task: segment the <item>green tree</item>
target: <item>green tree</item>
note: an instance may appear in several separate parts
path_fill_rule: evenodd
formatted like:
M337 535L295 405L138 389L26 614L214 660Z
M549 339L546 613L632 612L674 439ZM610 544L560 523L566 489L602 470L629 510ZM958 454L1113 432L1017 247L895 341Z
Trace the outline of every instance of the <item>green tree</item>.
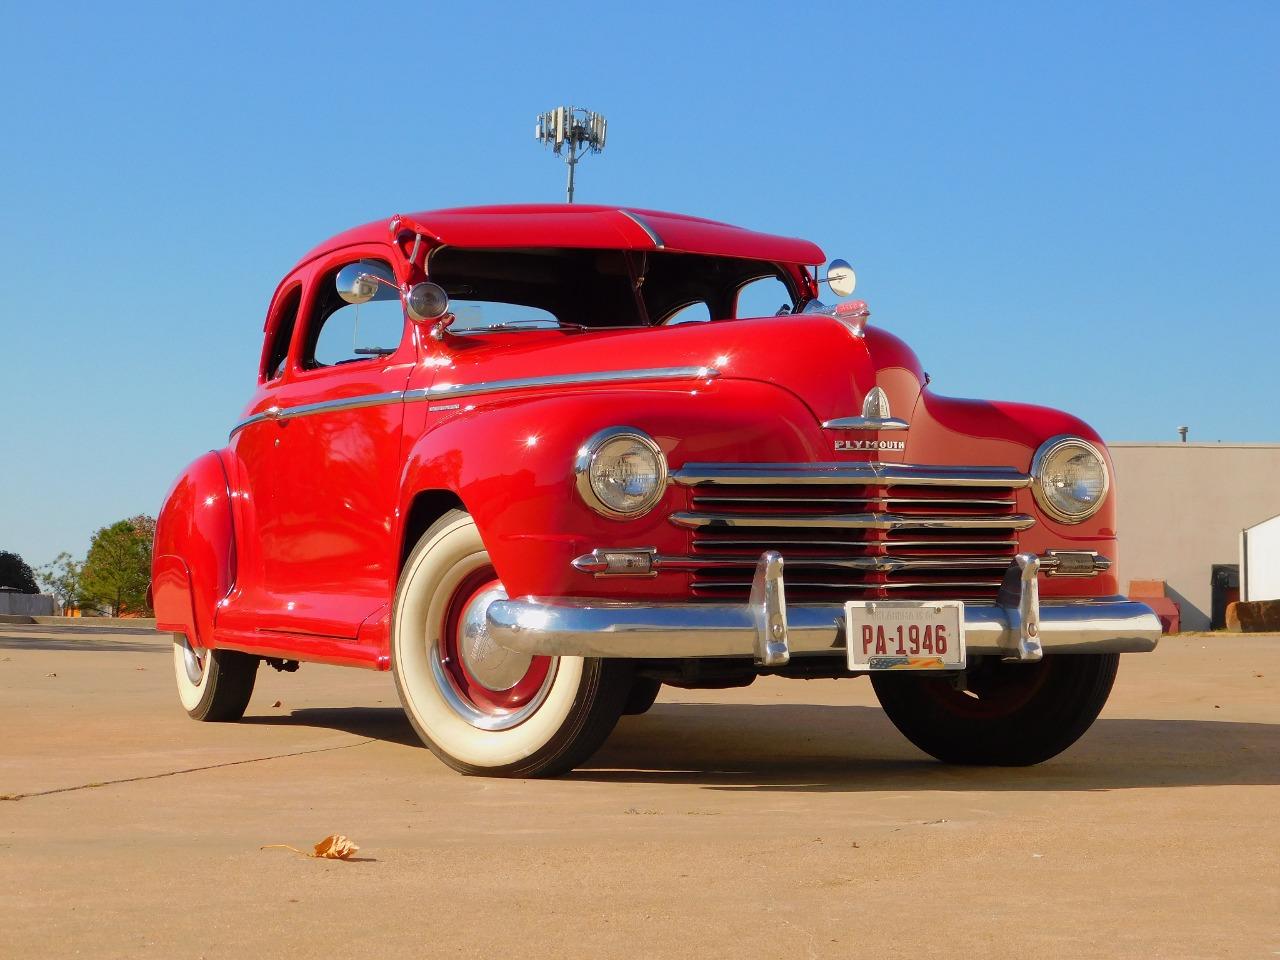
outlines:
M150 614L146 593L149 581L155 524L154 518L142 515L119 521L99 530L94 536L80 575L79 597L85 605L108 611L111 616L118 616L125 612Z
M68 552L61 552L55 559L39 568L37 575L39 581L51 595L55 597L65 611L74 604L81 594L81 579L83 564L76 562Z
M32 569L19 554L9 551L0 551L0 587L6 587L15 589L24 594L38 594L39 590Z

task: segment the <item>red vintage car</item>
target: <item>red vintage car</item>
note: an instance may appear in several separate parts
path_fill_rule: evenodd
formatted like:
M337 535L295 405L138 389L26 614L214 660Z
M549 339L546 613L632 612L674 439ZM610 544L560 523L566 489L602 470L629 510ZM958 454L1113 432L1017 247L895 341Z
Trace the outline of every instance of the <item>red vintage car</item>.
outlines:
M941 397L907 345L868 321L866 304L851 300L853 271L808 242L669 213L595 205L471 207L392 217L345 232L309 252L280 283L267 313L256 389L226 445L187 467L168 495L156 528L153 589L159 629L173 632L179 698L196 720L235 720L244 714L260 663L293 670L301 660L392 671L409 720L442 761L467 774L554 776L588 759L624 713L644 713L664 683L685 688L744 686L763 674L799 678L868 676L891 720L919 748L948 763L1030 765L1062 752L1090 726L1110 693L1120 653L1153 650L1161 627L1149 608L1118 596L1114 487L1108 453L1096 433L1074 416L1038 406Z

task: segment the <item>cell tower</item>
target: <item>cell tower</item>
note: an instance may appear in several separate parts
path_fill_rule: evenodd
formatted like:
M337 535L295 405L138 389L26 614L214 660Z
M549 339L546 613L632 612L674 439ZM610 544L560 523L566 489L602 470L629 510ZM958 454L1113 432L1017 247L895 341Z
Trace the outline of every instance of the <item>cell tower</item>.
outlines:
M604 149L607 129L607 122L603 115L581 108L567 106L555 108L537 117L535 138L544 145L551 145L556 156L563 155L568 168L567 187L567 202L572 203L574 199L574 181L576 164L588 153L600 153Z

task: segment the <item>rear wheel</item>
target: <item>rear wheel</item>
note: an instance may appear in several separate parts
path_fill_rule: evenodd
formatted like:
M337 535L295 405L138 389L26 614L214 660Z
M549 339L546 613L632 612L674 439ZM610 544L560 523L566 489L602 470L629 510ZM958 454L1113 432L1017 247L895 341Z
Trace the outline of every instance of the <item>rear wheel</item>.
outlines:
M1119 654L1049 656L1034 664L1009 663L994 657L977 658L963 674L948 676L895 673L891 671L872 674L871 679L878 698L893 724L916 746L943 762L975 765L1024 766L1042 762L1065 750L1089 728L1105 704L1116 676Z
M174 666L180 701L191 717L203 721L218 722L239 720L243 716L252 695L260 658L236 651L214 650L192 646L185 636L177 635L174 644Z
M398 588L392 620L392 666L404 710L424 743L446 764L466 774L539 778L566 772L591 755L611 733L623 709L633 677L630 662L590 658L534 657L506 650L496 644L488 632L485 617L489 604L506 596L471 516L461 511L449 511L426 532L407 561Z

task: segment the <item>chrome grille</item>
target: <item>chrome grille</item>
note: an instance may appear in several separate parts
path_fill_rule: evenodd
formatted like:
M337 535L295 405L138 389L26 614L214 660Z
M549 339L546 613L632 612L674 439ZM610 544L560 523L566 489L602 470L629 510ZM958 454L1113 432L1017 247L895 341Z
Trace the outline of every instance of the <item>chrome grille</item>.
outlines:
M929 598L992 602L1018 546L1017 534L1035 524L1033 517L1017 512L1016 491L1029 485L1029 476L1008 468L927 467L891 464L695 464L674 472L673 482L691 488L688 509L672 514L672 523L692 530L691 585L694 596L707 599L745 599L756 563L764 549L778 550L785 559L789 602Z

